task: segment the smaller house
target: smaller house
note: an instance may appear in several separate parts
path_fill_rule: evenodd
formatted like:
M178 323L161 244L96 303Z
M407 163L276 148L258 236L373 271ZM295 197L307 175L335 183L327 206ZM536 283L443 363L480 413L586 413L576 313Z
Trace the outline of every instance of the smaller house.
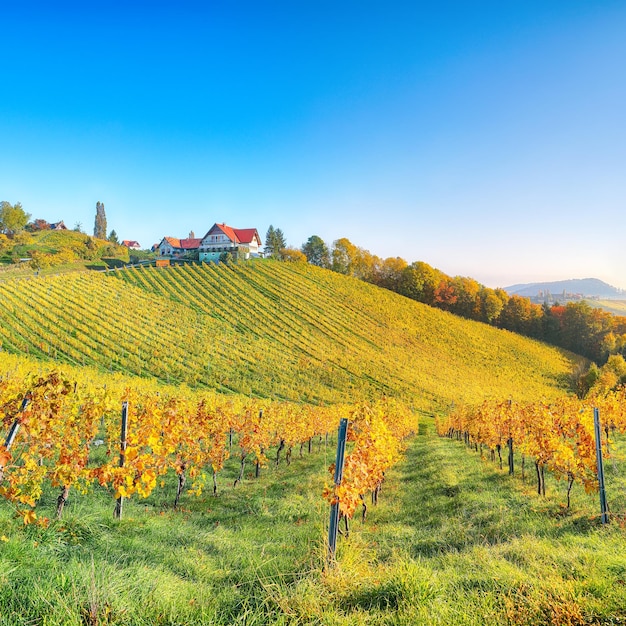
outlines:
M132 240L122 240L122 245L132 250L140 250L141 248L140 244L136 241Z
M171 257L180 257L189 253L197 251L200 245L201 240L197 238L178 239L171 237L164 237L158 246L158 251L160 256Z
M68 230L63 221L62 220L60 221L55 223L51 223L50 225L50 229L53 230Z

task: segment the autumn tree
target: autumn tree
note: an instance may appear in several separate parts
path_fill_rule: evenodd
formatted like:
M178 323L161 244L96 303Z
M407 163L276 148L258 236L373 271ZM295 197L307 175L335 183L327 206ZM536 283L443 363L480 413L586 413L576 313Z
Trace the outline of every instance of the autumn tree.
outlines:
M498 318L505 304L508 300L508 295L504 290L500 289L495 290L484 286L480 291L479 295L480 299L481 317L482 320L490 324L494 324Z
M352 266L351 271L352 275L362 280L376 284L378 279L380 268L382 262L380 258L376 255L371 254L368 250L358 247Z
M101 239L106 239L107 223L104 204L100 202L97 202L96 207L96 212L94 230L94 237Z
M331 269L337 273L346 274L350 274L357 254L357 247L346 238L341 238L335 241L334 240L331 256Z
M540 331L536 330L536 326L535 322L540 322L542 311L540 305L533 305L528 298L525 298L518 295L512 295L503 307L498 320L498 326L522 334L529 336L535 336L540 335ZM534 330L536 334L532 334Z
M434 291L433 304L438 308L449 311L453 310L457 304L459 298L457 288L453 280L449 279L446 275L439 282Z
M24 230L31 216L23 210L22 206L19 202L13 205L6 201L2 201L0 204L0 232L10 236L12 236Z
M380 286L395 292L400 292L400 284L403 272L407 268L407 264L405 260L399 257L390 257L385 259L380 263L375 283Z
M405 296L423 303L432 305L434 303L435 291L441 281L442 273L432 267L425 262L419 261L411 264L403 270L399 282L399 293Z
M452 279L451 284L453 285L456 296L456 302L451 309L453 313L470 319L479 320L481 316L481 307L480 294L481 286L476 280L466 277L457 276Z
M300 250L293 248L283 248L281 252L281 256L282 260L292 262L306 262L307 258L305 254Z
M31 223L26 225L26 229L33 232L39 231L46 230L50 229L50 224L46 220L38 218Z

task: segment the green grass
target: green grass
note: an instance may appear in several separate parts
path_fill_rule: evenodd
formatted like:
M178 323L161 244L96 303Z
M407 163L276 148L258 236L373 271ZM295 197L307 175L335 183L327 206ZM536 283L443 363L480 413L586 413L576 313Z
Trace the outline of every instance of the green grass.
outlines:
M420 434L412 440L405 459L388 474L378 507L369 506L368 522L352 521L350 537L340 537L336 567L326 570L324 543L329 509L319 495L334 453L332 444L300 459L296 452L291 467L266 468L259 480L252 479L250 466L243 485L231 488L238 468L233 458L220 479L220 496L185 497L180 512L171 508L175 485L173 478L146 501L126 501L123 521L112 519L113 502L104 492L88 496L73 494L63 519L47 528L20 527L6 504L0 509L1 533L9 540L0 542L0 624L323 624L332 625L391 624L530 624L618 624L626 621L626 568L625 533L617 518L607 528L598 524L597 495L587 495L576 485L570 512L563 508L565 485L548 481L548 498L536 496L532 476L511 478L461 443L435 437L431 418L423 418ZM621 462L614 472L609 463L609 501L616 512L623 506L616 498L626 485ZM42 503L42 513L52 514L55 494L49 492Z

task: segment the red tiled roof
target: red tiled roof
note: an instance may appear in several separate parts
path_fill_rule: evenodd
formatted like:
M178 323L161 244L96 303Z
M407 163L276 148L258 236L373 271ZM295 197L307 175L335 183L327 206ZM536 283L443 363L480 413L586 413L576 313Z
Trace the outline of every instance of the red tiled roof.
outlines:
M247 229L233 229L241 243L251 243L256 237L260 246L261 241L259 236L257 230L253 228Z
M197 249L200 245L201 239L197 238L188 238L180 240L180 247L187 250L190 249Z
M251 243L256 238L261 246L261 241L256 229L252 228L244 229L238 229L222 224L217 223L206 233L205 238L217 229L224 233L232 243Z
M182 249L187 250L195 249L199 247L201 239L195 238L179 239L171 237L164 237L164 239L168 244L174 248Z

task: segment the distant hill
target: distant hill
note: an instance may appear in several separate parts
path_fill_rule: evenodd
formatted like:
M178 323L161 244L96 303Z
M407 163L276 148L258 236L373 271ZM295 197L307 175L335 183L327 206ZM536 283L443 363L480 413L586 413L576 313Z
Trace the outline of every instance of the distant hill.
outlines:
M517 295L534 299L538 298L543 299L557 298L570 299L597 298L606 299L624 299L626 295L625 291L612 286L598 279L592 278L572 279L559 281L535 283L521 284L505 287L505 291L510 295Z

